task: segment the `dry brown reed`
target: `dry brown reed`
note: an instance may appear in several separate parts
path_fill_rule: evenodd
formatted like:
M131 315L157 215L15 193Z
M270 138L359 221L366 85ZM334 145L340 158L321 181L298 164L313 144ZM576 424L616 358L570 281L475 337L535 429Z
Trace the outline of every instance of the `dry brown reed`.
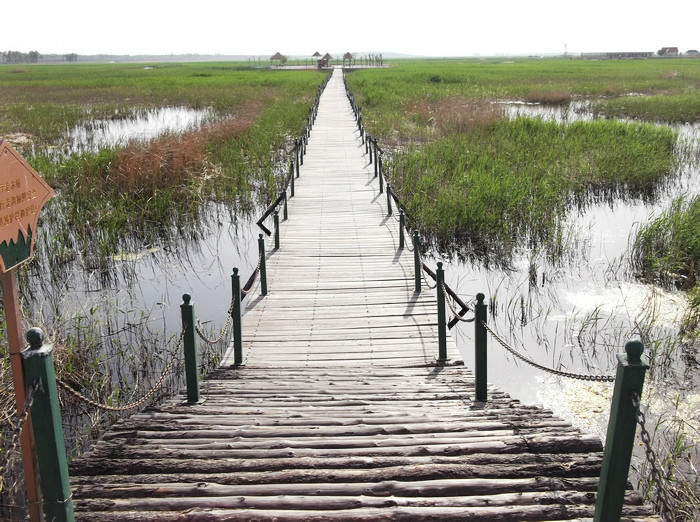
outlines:
M109 184L120 191L152 191L164 186L184 186L202 176L208 169L208 149L227 140L241 136L253 125L263 108L263 102L250 102L243 106L234 116L206 125L199 129L173 135L163 135L145 144L138 141L132 141L118 151L117 157L110 166Z
M414 114L414 122L429 128L439 137L459 133L467 133L478 128L482 129L491 128L503 115L502 109L498 105L486 100L475 99L463 97L450 97L437 100L422 99L416 102L411 109ZM419 137L414 135L414 139Z

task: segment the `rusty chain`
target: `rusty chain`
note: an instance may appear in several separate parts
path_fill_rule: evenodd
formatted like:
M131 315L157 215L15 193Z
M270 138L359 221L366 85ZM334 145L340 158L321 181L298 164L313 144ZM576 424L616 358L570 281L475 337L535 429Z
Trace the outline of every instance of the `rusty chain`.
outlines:
M248 289L242 288L241 291L241 299L245 298L252 290L254 285L257 281L261 266L262 262L263 251L259 251L258 263L254 271L253 279L249 288Z
M483 321L480 322L486 330L492 335L497 342L513 355L524 362L536 368L554 375L580 380L600 382L614 382L616 377L608 376L600 376L577 374L553 369L539 364L524 356L511 347Z
M122 412L136 409L153 396L156 391L160 388L174 366L181 347L183 342L185 332L187 324L185 325L181 333L177 344L173 350L170 360L164 369L159 379L147 393L143 397L138 400L123 406L115 407L100 403L83 395L79 392L63 381L57 375L56 383L64 390L78 400L86 403L100 410L114 412Z
M227 319L223 328L218 338L213 340L206 337L201 327L201 323L197 319L197 325L195 326L195 330L199 337L206 343L210 345L214 345L218 343L222 340L229 330L232 319L233 305L233 299L227 313Z
M33 383L31 387L29 387L22 409L18 417L17 422L12 431L12 435L5 451L3 460L0 463L0 491L2 488L4 471L17 447L21 434L22 429L28 418L33 402L34 394L37 389L39 389L39 381Z
M662 473L658 466L655 453L652 447L650 435L646 428L646 418L644 413L641 409L641 398L637 392L633 392L632 398L632 402L637 410L638 416L637 421L640 427L640 436L645 449L646 458L651 468L651 481L656 485L657 495L657 506L659 509L659 514L665 519L671 519L672 511L669 499L669 494L664 483Z

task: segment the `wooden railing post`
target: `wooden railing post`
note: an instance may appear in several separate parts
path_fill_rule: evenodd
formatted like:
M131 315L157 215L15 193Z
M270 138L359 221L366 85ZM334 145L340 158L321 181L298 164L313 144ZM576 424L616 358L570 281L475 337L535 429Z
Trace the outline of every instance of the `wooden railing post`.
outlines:
M26 335L29 346L21 352L25 382L32 386L36 383L31 410L31 424L34 436L36 459L38 466L43 510L46 520L63 522L74 520L74 514L60 411L52 353L53 345L44 345L44 332L37 328L31 328Z
M487 331L485 326L487 319L487 306L484 302L485 296L482 292L476 295L477 302L474 308L475 318L475 389L476 401L483 402L487 401Z
M443 289L444 276L443 265L442 261L437 263L436 278L437 299L438 315L438 333L439 349L438 362L444 362L447 360L446 324L445 297Z
M181 315L183 331L183 344L185 368L187 401L188 404L195 404L200 402L200 397L198 367L198 357L194 321L194 307L189 294L184 294L181 306Z
M267 286L266 267L265 249L264 240L263 234L261 233L258 240L260 265L259 272L260 281L261 289L261 293L263 296L268 294Z
M649 367L646 358L642 357L644 347L642 341L628 341L625 346L625 354L618 354L618 364L605 445L594 515L594 521L599 522L619 520L621 516L638 419L638 408L634 403L634 396L641 397L646 372Z
M282 192L283 198L283 220L288 220L288 206L287 195L286 190Z
M413 234L414 261L414 272L415 292L420 294L421 290L421 276L422 266L420 258L420 240L419 235L416 229Z
M373 162L373 156L372 137L368 133L367 137L367 141L369 156L369 164L371 165Z
M399 249L403 249L405 245L405 235L404 231L405 227L405 220L404 211L400 208L399 215Z
M238 272L238 268L234 268L232 276L232 295L233 305L231 310L231 314L233 325L234 362L234 365L241 365L243 360L242 355L242 329L241 306L241 295L240 276Z

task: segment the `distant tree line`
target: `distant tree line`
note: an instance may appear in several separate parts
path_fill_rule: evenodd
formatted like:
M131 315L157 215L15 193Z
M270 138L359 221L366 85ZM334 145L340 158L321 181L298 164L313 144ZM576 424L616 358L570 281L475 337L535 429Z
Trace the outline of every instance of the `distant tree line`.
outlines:
M39 52L35 51L31 51L27 53L16 51L8 51L0 53L0 57L3 63L17 64L20 63L38 63L40 56Z
M0 53L0 63L10 64L31 63L38 63L41 57L43 58L38 51L32 51L25 53L18 51L5 51ZM75 53L68 53L70 54L60 55L60 58L68 62L78 62L78 55ZM51 57L55 58L53 55Z

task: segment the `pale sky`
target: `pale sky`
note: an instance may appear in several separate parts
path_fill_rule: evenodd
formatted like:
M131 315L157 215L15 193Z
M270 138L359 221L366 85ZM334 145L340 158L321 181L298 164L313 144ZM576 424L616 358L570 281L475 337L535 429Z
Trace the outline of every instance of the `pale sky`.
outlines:
M155 0L123 0L119 2L100 0L25 0L4 3L1 11L0 51L37 51L43 54L218 54L268 57L278 51L286 55L310 55L314 52L397 53L425 56L462 56L510 54L569 53L616 51L656 51L662 47L677 46L681 52L700 48L700 0L676 0L672 2L645 2L638 0L590 0L577 2L562 0L497 0L463 1L431 0L412 3L408 0L341 1L323 0L197 0L188 2Z

